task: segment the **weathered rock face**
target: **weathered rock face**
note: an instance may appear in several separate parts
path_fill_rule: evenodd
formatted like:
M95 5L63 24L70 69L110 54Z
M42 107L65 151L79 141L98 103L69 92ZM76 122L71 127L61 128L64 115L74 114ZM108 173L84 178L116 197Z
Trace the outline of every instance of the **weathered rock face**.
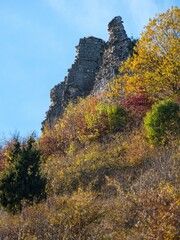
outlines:
M127 59L129 52L128 48L131 41L128 37L124 29L123 24L121 17L116 17L109 23L108 27L109 35L110 35L109 39L106 44L103 40L93 37L89 37L81 39L78 46L76 47L77 53L74 63L68 71L67 77L65 77L64 82L60 83L54 87L51 91L50 95L51 99L51 105L49 109L46 114L46 117L41 126L47 125L51 127L55 122L62 114L65 108L70 101L76 101L77 97L85 97L91 93L94 94L102 90L106 85L108 81L115 77L118 73L118 67Z
M62 115L63 111L62 102L63 104L63 98L65 87L65 82L63 82L58 84L52 89L51 90L50 94L51 104L48 111L46 113L46 117L44 121L42 123L42 129L43 129L45 125L49 125L47 126L52 127L56 120L56 119Z
M102 60L105 46L105 42L103 40L93 37L89 37L80 39L79 45L76 47L77 53L74 63L68 71L67 77L65 77L64 82L57 85L52 89L50 95L51 101L51 105L49 109L46 113L46 119L43 121L42 126L47 125L51 127L55 122L62 114L65 108L70 101L75 101L79 97L84 97L88 95L92 90L94 85L95 77L99 69L102 64Z
M113 79L118 73L118 69L122 63L126 60L129 54L129 46L131 42L132 41L128 38L123 25L122 19L120 16L116 17L109 23L108 27L109 35L109 39L106 44L105 51L103 57L103 62L97 75L95 80L95 84L93 88L93 92L97 92L103 90L109 80Z
M63 105L64 107L70 102L68 101L73 101L78 97L80 96L84 97L90 94L91 90L92 90L94 85L95 77L102 63L102 59L104 51L105 46L105 42L103 40L96 38L93 37L90 37L86 38L80 39L79 45L76 47L77 51L77 53L75 61L71 68L68 71L68 75L65 79L65 85L66 87L63 94L63 98L64 100Z

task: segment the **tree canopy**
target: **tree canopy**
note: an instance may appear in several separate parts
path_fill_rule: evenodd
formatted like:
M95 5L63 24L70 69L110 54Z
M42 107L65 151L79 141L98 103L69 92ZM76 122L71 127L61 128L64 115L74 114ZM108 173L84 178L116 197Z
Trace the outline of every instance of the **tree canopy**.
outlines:
M158 99L173 97L177 97L179 93L180 89L179 76L180 78L180 9L177 7L172 7L171 9L167 10L167 12L157 15L154 19L150 19L149 23L146 27L140 39L137 43L135 47L135 52L122 67L121 70L124 74L125 83L127 92L134 93L132 92L142 90L151 94L153 98Z

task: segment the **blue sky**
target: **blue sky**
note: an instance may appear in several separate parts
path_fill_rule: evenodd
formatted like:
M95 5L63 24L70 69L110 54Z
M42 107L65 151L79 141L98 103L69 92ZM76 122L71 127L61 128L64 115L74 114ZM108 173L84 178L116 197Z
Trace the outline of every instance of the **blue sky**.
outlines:
M67 74L67 69L70 68L75 56L75 47L78 43L80 38L87 36L93 36L108 40L107 23L114 17L120 15L123 19L128 36L139 37L149 18L153 18L156 13L164 12L172 6L180 6L180 0L80 0L14 0L0 0L0 138L9 136L17 131L24 136L34 131L40 136L41 122L44 120L45 114L50 104L49 90L56 84L62 81Z

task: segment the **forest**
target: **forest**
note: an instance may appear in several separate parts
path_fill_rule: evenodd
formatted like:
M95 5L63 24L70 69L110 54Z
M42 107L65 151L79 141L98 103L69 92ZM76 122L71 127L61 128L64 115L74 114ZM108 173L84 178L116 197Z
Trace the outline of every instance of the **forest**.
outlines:
M150 19L141 36L134 46L132 55L119 68L119 75L111 81L101 93L78 99L76 103L70 103L62 116L52 128L44 127L42 134L38 139L34 134L23 138L17 135L13 137L0 147L0 240L59 240L143 240L147 239L158 240L178 240L180 233L179 220L180 208L179 191L180 124L180 8L173 7L164 13L158 14L152 19Z

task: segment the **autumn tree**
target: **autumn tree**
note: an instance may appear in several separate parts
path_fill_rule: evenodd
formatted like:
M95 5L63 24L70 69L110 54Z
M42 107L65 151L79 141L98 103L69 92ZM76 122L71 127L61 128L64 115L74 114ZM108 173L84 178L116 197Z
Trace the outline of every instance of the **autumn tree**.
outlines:
M122 85L122 81L126 86L126 91L131 93L131 94L140 90L149 93L156 99L163 99L167 97L177 97L179 93L180 89L179 79L180 75L180 9L177 7L173 7L165 12L165 13L157 15L154 19L150 19L150 21L142 35L135 48L135 54L131 57L128 60L121 69L121 71L124 75L124 77L120 78Z

